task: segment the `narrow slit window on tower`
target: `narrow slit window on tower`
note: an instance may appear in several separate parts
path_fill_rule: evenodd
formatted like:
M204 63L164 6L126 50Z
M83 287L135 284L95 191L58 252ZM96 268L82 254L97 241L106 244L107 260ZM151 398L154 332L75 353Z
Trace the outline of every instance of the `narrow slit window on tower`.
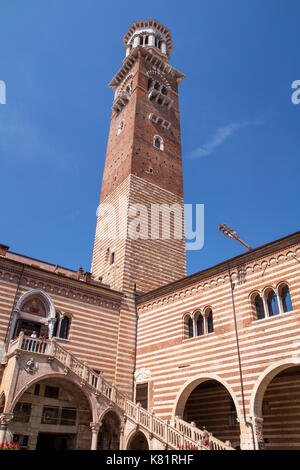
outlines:
M111 252L110 264L114 264L115 260L115 252Z

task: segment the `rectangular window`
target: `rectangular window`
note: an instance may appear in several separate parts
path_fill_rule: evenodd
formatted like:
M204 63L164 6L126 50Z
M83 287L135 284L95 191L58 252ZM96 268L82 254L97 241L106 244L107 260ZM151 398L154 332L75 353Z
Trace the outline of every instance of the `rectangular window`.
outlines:
M20 402L15 406L14 413L14 421L18 422L27 423L30 421L31 409L31 404L27 403L20 403Z
M113 251L111 254L111 264L114 264L115 260L115 254Z
M70 426L75 426L76 424L76 409L70 408L62 408L61 415L61 419L60 423L61 425Z
M136 384L136 403L140 403L143 408L147 410L148 410L148 383L143 383L145 384Z
M44 396L50 398L58 399L59 395L59 388L57 387L50 386L46 386Z
M59 408L57 407L44 407L42 417L41 423L44 424L48 424L55 425L59 424L58 416L59 412Z

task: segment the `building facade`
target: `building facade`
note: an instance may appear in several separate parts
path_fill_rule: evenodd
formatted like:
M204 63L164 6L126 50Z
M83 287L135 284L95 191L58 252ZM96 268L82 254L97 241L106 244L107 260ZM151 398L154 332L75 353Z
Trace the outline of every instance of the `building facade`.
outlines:
M126 51L124 63L109 85L115 92L99 208L91 272L75 271L12 252L8 246L0 245L0 442L11 438L25 449L180 449L193 447L200 450L263 449L300 449L300 423L298 412L300 401L300 231L190 276L186 276L183 206L183 196L178 87L185 76L169 64L172 42L170 31L155 20L134 22L123 39ZM208 447L204 440L204 425L210 434ZM172 233L170 237L164 236L166 220Z

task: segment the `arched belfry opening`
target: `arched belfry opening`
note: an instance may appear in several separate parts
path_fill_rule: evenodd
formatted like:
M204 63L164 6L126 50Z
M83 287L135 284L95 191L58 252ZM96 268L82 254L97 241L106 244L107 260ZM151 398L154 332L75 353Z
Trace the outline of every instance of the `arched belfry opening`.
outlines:
M264 441L264 448L267 450L300 450L300 421L299 417L300 401L300 366L291 366L281 371L270 380L263 394L258 394L256 400L260 402L256 409L260 408L263 420L262 425L262 430Z
M140 431L139 431L135 433L130 439L127 446L127 450L149 450L149 447L147 439L144 433Z
M120 446L120 420L117 414L113 411L109 411L104 415L98 436L98 443L97 450L119 450Z
M226 387L220 382L210 378L202 380L196 380L187 386L179 398L176 409L175 414L190 423L194 422L197 428L202 429L204 426L210 434L224 442L229 441L234 448L239 447L240 443L240 430L237 418L237 412L235 402L232 396Z

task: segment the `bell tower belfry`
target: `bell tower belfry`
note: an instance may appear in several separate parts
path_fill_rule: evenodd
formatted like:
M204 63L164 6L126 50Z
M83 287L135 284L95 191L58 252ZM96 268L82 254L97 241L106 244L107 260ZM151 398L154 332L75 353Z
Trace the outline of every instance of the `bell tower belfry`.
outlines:
M172 50L172 41L170 31L155 20L134 22L123 38L126 54L123 64L109 85L115 92L113 104L94 246L92 269L93 276L117 290L130 291L148 291L186 276L182 171L178 86L185 77L169 64L169 56ZM178 226L182 229L181 237L178 231ZM168 220L170 227L170 237L168 233ZM177 235L175 236L175 224L177 228ZM181 211L181 223L179 217Z

